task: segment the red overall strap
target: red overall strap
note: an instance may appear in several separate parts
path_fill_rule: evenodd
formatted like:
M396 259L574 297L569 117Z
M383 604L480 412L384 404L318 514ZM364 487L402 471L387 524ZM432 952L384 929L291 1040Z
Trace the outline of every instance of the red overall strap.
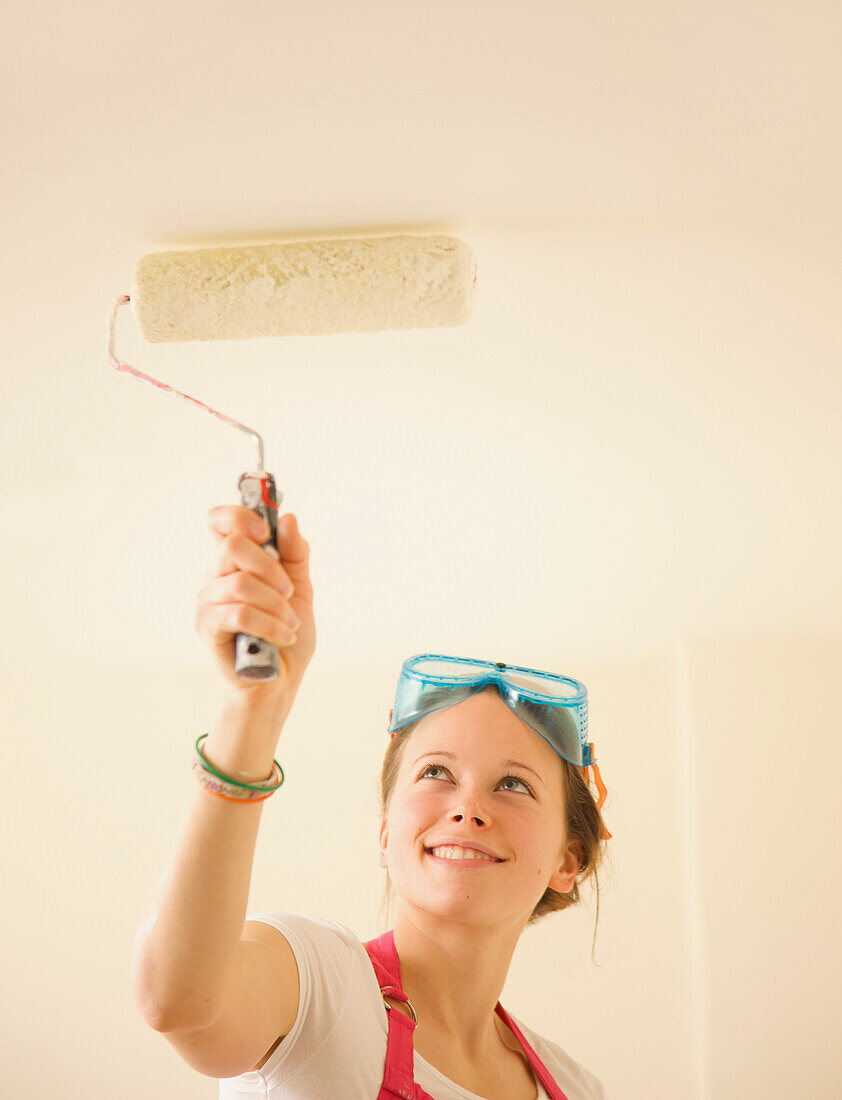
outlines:
M414 1082L414 1053L413 1034L415 1022L399 1010L391 1009L389 1013L388 1043L383 1083L377 1100L434 1100ZM399 959L394 944L394 932L390 931L364 945L372 963L382 994L405 1004L408 1000L402 988ZM568 1100L565 1095L517 1026L498 1002L495 1011L517 1038L533 1069L552 1100Z
M413 1019L396 1009L390 1008L388 1014L388 1039L383 1082L377 1100L434 1100L414 1082L414 1055L413 1032L416 1025ZM392 931L366 943L365 947L373 966L382 994L403 1003L408 1000L403 991L398 958L394 944Z
M551 1100L567 1100L566 1096L553 1078L548 1070L509 1015L498 1002L495 1010L497 1014L512 1031L518 1040L531 1065L547 1092Z

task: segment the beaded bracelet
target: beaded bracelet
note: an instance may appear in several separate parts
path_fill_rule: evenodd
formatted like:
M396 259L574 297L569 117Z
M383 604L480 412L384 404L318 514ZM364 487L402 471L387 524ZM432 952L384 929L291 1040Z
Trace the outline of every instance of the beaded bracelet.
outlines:
M258 784L246 784L225 775L214 768L203 755L199 744L209 735L205 734L198 737L194 747L198 758L193 759L192 768L200 784L212 794L230 801L263 801L275 792L284 783L284 773L277 761L273 760L273 772L268 780Z

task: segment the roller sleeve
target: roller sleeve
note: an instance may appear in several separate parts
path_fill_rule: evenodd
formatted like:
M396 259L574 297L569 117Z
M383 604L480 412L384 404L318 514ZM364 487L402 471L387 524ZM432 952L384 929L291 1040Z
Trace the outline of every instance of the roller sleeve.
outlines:
M470 246L449 236L391 237L310 241L152 253L138 261L131 297L135 318L146 340L154 342L239 339L293 335L318 335L463 325L471 316L475 296L476 266Z

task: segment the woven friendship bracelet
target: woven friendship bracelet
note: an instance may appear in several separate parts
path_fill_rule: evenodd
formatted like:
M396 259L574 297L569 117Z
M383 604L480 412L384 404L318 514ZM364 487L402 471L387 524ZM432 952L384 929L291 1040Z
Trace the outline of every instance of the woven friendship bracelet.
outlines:
M230 800L239 801L259 801L268 797L284 783L284 773L277 761L273 760L273 771L269 779L257 784L246 784L236 780L215 769L203 755L200 744L208 735L204 734L197 738L195 745L197 756L192 763L192 767L198 781L211 793Z
M266 793L260 794L253 790L248 790L223 782L204 770L199 760L194 758L191 766L198 781L209 793L229 801L258 802L270 798L276 787Z

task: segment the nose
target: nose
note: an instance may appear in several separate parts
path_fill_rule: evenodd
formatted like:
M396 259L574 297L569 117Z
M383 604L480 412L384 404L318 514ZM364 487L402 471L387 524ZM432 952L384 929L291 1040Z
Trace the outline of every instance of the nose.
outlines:
M481 827L485 825L484 819L475 815L464 815L460 812L454 812L451 816L451 820L461 823L464 820L469 820Z
M450 820L457 823L468 821L480 827L486 827L490 822L490 816L478 795L470 790L463 788L458 792L458 796L453 805L450 812Z

